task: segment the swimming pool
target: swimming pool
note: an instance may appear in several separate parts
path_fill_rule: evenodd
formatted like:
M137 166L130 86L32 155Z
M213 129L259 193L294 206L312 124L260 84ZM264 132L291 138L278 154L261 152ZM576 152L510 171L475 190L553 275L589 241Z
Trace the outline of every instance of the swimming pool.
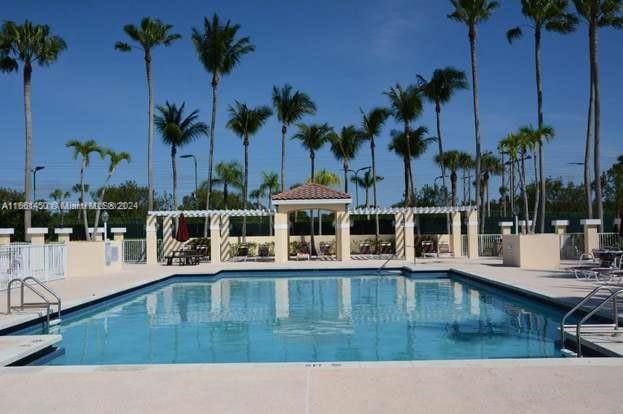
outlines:
M206 276L176 277L65 315L61 324L51 331L61 333L63 339L57 351L35 362L44 365L263 362L395 361L416 360L498 358L561 357L557 328L562 314L558 308L449 273L419 273L383 275L361 271L297 271L299 272L227 273L216 277ZM35 333L39 327L33 327L19 333Z

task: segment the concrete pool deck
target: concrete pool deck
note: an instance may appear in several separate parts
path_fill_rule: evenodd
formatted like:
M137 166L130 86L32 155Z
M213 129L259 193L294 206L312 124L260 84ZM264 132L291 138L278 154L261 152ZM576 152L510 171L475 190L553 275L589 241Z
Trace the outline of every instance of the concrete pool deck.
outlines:
M417 412L586 412L596 407L603 413L620 412L623 396L619 389L623 383L623 360L616 358L584 359L446 361L338 364L220 364L75 367L20 367L0 368L0 388L4 393L3 406L18 412L50 411L77 412L151 411L222 412L318 413ZM177 267L130 265L118 274L94 277L74 278L50 282L49 286L62 295L64 309L175 274L212 273L222 270L378 268L384 261L352 261L347 263L314 261L291 262L285 265L249 262ZM419 259L416 265L392 260L391 267L408 267L418 271L450 269L538 295L568 306L577 303L593 286L591 282L577 280L563 271L532 271L503 267L498 259ZM32 313L0 314L0 329L34 318ZM6 312L6 295L0 295L0 312ZM23 393L27 388L29 392L26 398Z

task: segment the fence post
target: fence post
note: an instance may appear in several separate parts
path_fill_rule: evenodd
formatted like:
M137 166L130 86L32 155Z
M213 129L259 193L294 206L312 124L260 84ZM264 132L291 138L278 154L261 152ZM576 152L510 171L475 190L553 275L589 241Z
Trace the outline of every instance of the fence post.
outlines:
M560 235L566 234L566 230L568 225L569 225L569 221L567 220L553 220L551 223L554 228L554 233Z
M501 229L501 234L502 236L507 235L511 235L512 233L512 229L514 225L514 223L509 221L510 222L499 222L498 224Z
M10 244L11 240L11 237L14 233L14 229L12 228L0 228L0 245L3 245Z
M63 243L68 243L70 240L70 236L73 232L73 228L56 228L55 227L54 232L57 236L58 240L58 242Z
M593 249L599 249L599 228L601 224L601 219L585 219L580 222L584 229L584 238L585 254L592 254Z
M524 234L525 231L525 234L529 233L529 230L533 223L533 221L532 220L528 220L526 225L526 220L522 220L519 222L520 226L520 233L523 234Z
M111 227L111 232L113 235L113 240L121 242L122 245L124 240L124 235L127 231L128 230L124 227L113 227L112 229Z
M27 235L30 240L32 245L43 245L45 241L45 236L48 232L48 228L28 228L27 231Z

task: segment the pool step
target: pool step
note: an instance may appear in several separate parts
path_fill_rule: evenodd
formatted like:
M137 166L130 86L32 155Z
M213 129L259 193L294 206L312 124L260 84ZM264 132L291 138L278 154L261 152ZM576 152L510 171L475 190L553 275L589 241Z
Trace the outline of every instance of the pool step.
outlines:
M49 326L51 327L53 326L60 325L61 321L61 319L57 318L50 320Z
M573 351L566 348L562 348L561 351L563 357L571 358L575 358L577 357L577 353Z

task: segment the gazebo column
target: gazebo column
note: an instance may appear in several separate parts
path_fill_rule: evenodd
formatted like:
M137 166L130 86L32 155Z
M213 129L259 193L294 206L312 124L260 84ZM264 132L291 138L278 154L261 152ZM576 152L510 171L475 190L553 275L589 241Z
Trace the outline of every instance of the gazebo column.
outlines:
M286 263L288 260L288 214L283 212L277 211L274 217L274 243L275 263Z
M414 218L414 214L412 210L407 210L404 214L404 240L405 250L404 260L410 262L415 262L415 244L414 229L415 225Z
M220 257L221 261L226 261L230 259L232 255L231 254L229 241L230 227L230 217L226 215L220 215Z
M394 216L395 240L395 251L396 257L403 259L405 258L405 235L403 223L404 221L404 215L401 213L396 213Z
M462 245L461 222L461 212L454 212L451 216L451 225L452 229L451 238L451 245L453 257L461 257L463 253L462 250Z
M148 215L146 222L146 263L152 265L158 263L157 250L157 217L154 215Z
M178 242L175 239L173 222L173 218L170 216L165 216L163 220L163 256L169 256L172 251L176 250Z
M337 245L336 250L337 260L342 261L350 260L350 217L348 212L342 211L338 211L336 214L336 239Z
M218 215L211 215L210 218L210 260L212 264L221 263L221 247L222 243L221 236L221 217Z
M599 235L599 228L601 224L601 219L585 219L580 222L583 227L584 239L584 254L592 254L593 250L597 250L600 246Z
M478 241L478 212L476 209L468 210L467 217L468 258L476 258L479 256Z

